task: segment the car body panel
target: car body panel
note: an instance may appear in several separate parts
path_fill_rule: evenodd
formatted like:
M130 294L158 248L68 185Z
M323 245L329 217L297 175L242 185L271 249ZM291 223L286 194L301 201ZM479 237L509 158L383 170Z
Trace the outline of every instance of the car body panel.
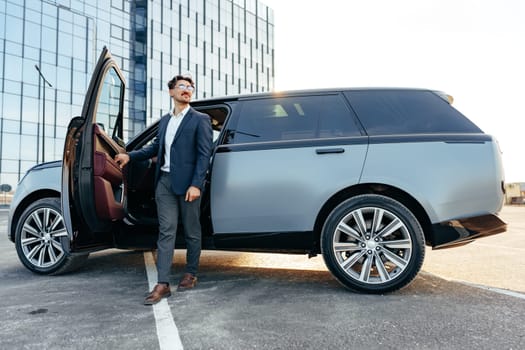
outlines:
M25 175L21 180L18 185L11 201L8 217L8 224L7 231L8 237L13 243L15 238L15 231L18 218L27 205L33 201L32 198L38 199L40 194L42 195L60 197L61 185L60 181L62 168L61 161L55 161L37 165L27 171Z
M461 140L456 138L452 141L446 141L446 134L443 141L411 142L409 137L405 143L398 140L394 143L371 143L366 162L363 169L362 182L386 184L398 188L414 197L426 211L431 223L437 223L448 220L499 212L503 202L503 194L500 185L503 180L499 156L493 151L497 146L493 140L480 141L467 135Z
M234 233L302 231L312 231L318 214L325 201L343 188L359 182L367 148L366 144L352 145L302 147L236 151L236 145L230 146L230 152L217 152L214 158L211 182L211 216L215 234ZM317 153L323 150L328 150L340 147L341 153Z

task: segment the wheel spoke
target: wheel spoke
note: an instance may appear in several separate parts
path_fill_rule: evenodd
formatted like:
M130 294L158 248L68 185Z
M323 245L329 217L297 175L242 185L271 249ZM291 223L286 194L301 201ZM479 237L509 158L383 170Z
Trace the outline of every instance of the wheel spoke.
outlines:
M384 210L379 208L375 208L377 209L374 209L374 213L373 220L371 228L371 233L374 235L379 229L381 225L383 218Z
M58 229L60 230L50 232L51 237L67 237L67 233L66 229L62 227L62 228Z
M399 229L399 228L403 227L403 223L397 218L394 218L384 229L379 232L378 236L383 237L383 238L393 233Z
M41 220L38 214L38 212L35 212L31 214L31 217L35 223L37 227L40 232L43 232L43 225ZM27 221L29 221L28 219Z
M36 229L36 228L31 225L26 221L24 224L23 229L23 231L28 233L34 236L38 237L42 237L42 235L41 231Z
M52 264L56 262L57 261L57 257L54 251L53 246L52 244L47 247L49 258L50 256L50 263Z
M379 254L375 253L375 260L377 269L382 282L385 282L391 279L388 272Z
M336 229L351 237L359 241L363 240L362 239L362 238L359 232L358 232L351 227L349 226L345 223L341 221Z
M383 246L384 246L391 249L411 249L412 247L412 241L409 239L399 239L401 240L397 240L385 241L381 242Z
M408 262L408 261L391 252L388 250L384 249L382 251L384 255L387 259L395 264L399 267L404 268L407 266Z
M57 215L54 219L52 223L51 223L49 228L50 232L55 230L58 226L62 224L62 220L63 221L61 216Z
M344 261L343 262L341 265L342 268L346 270L350 269L366 252L367 251L363 251L359 253L356 253L351 257Z
M33 249L26 254L28 260L32 260L35 255L44 247L44 244L42 242L37 246L33 247Z
M333 247L335 252L357 251L363 249L355 243L341 242L336 242L338 243L334 243L334 247Z
M360 280L366 282L369 280L370 276L371 269L373 264L373 256L369 255L370 256L367 256L362 266L362 267L360 275Z
M52 246L54 247L62 253L63 251L62 246L60 242L55 240L52 240L50 241Z
M40 249L38 260L38 264L40 267L44 265L45 253L47 246L43 245L42 249Z
M361 236L365 236L365 235L367 231L366 222L363 216L363 214L362 210L357 210L351 213L359 229L360 233Z
M35 243L43 241L42 240L42 238L38 237L28 237L30 238L21 239L21 243L23 247L24 246L30 245Z
M48 232L49 228L50 220L50 210L49 208L45 208L44 211L43 226L44 232Z

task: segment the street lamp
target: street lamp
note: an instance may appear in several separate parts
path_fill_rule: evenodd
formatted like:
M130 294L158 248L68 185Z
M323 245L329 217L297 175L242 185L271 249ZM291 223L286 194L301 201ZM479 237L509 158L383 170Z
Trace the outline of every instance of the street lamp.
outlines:
M45 105L45 100L46 102L45 95L46 85L50 86L48 87L52 87L52 86L42 73L38 65L35 64L35 67L38 72L40 77L42 78L44 82L43 89L43 107L42 128L42 162L45 162L45 110L46 112Z

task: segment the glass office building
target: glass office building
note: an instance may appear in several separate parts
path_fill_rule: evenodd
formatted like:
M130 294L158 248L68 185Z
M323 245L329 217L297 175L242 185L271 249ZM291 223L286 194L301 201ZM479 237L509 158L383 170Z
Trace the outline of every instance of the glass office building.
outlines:
M167 93L166 82L178 73L190 73L196 82L195 99L234 94L271 91L274 83L274 34L273 10L257 0L0 0L0 184L8 184L14 188L27 169L41 162L61 159L66 128L71 117L80 115L84 97L94 65L103 46L107 46L117 61L127 81L126 136L131 137L171 109L171 102Z

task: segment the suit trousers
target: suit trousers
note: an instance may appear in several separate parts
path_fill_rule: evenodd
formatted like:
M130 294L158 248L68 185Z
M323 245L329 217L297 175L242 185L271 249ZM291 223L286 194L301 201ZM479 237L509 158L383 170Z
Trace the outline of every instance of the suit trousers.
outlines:
M175 246L176 237L179 221L183 224L187 251L185 272L196 275L198 268L201 251L201 242L200 207L201 198L199 198L191 202L185 201L185 195L178 195L174 194L171 188L171 181L169 173L162 172L158 181L155 194L159 224L159 235L157 243L157 260L158 282L168 283L171 269Z

